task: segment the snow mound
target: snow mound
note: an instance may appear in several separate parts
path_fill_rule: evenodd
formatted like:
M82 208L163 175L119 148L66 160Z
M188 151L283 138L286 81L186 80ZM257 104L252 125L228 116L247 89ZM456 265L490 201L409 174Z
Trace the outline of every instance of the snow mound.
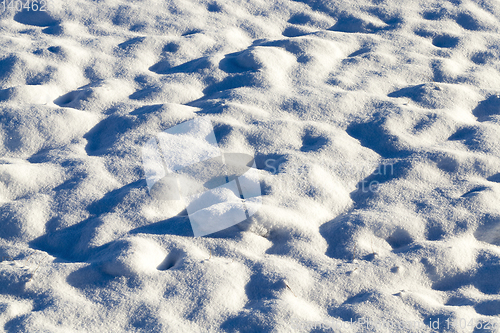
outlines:
M132 275L149 274L156 271L158 267L165 257L165 251L156 244L149 240L137 238L119 240L106 250L106 255L109 256L102 264L102 271L113 276L128 275Z

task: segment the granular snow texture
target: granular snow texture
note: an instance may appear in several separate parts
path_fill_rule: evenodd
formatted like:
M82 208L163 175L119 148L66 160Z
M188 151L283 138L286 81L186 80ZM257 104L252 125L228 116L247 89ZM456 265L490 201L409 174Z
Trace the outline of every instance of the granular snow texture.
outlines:
M299 1L89 0L47 0L46 11L0 7L0 277L0 324L5 332L317 332L500 332L500 3L495 0L432 1L304 0ZM166 200L149 195L141 155L142 146L153 136L184 121L209 115L222 152L254 155L261 179L263 207L247 221L205 237L194 238L182 201Z

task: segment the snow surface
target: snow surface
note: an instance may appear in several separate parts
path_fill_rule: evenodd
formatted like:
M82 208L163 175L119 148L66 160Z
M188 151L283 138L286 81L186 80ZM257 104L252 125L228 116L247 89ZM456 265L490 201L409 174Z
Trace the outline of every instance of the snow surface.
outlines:
M0 7L0 322L5 332L323 332L500 332L500 2L495 0L407 1L394 0L210 1L49 0L47 13ZM209 115L222 152L254 155L261 179L262 207L249 220L206 237L195 238L180 200L162 200L149 195L140 151L153 136L185 121Z

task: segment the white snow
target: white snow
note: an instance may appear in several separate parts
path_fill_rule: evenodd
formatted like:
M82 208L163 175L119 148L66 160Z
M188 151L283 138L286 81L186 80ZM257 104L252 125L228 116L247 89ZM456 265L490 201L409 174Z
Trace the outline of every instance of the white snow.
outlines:
M199 0L107 0L43 1L48 11L16 10L7 2L0 7L0 325L5 332L301 332L500 332L500 3L495 0L342 1L338 0L265 1ZM224 186L215 190L207 182L194 185L211 191L195 194L210 198L212 205L186 208L186 202L170 196L168 179L155 194L147 189L180 166L232 153L255 157L255 164L237 186L232 173ZM207 163L201 178L223 173L222 162ZM210 232L221 225L230 227L203 237L192 237ZM193 233L192 222L205 232ZM261 194L252 184L260 180ZM160 148L163 160L154 154Z

